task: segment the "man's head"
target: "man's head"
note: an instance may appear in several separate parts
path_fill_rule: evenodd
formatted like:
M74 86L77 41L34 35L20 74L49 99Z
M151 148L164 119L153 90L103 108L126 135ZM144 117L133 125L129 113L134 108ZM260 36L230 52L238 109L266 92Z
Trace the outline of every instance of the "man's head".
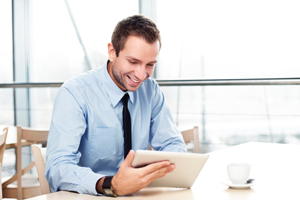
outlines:
M108 72L112 79L119 88L124 91L136 91L144 81L152 75L157 59L161 45L160 36L159 31L154 23L149 19L140 15L137 15L126 18L118 23L112 35L112 42L108 44L108 53L110 62L108 64Z
M160 49L161 47L161 41L160 32L156 26L156 25L152 20L141 15L134 15L120 21L116 26L113 33L111 38L111 42L116 52L116 56L118 57L121 50L123 50L128 37L131 36L136 36L142 38L148 43L153 43L157 41L159 41Z

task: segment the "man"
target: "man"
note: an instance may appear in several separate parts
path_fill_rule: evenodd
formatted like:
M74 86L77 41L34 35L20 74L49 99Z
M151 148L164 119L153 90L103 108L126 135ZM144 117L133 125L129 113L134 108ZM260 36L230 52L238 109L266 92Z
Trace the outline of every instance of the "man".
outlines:
M63 190L92 194L104 194L110 196L129 194L138 191L157 179L173 171L175 167L168 161L159 162L140 168L132 168L131 163L134 157L134 151L141 149L147 150L149 143L153 149L159 151L167 151L186 152L186 146L180 133L174 123L164 97L157 83L151 78L161 46L160 34L155 24L149 19L140 15L136 15L126 18L118 23L112 35L112 41L108 45L108 52L109 60L103 67L92 70L65 82L58 92L55 101L48 141L46 169L45 173L52 192ZM130 117L122 115L128 107ZM129 128L131 140L123 139L128 137ZM131 121L127 127L128 121L128 117Z

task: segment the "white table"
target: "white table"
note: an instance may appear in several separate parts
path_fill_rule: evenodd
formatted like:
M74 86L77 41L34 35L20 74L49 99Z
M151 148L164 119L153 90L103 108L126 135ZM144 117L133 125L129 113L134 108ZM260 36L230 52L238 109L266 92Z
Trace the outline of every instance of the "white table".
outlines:
M264 200L268 199L272 200L283 199L300 199L300 146L296 145L261 143L251 142L211 153L210 156L209 161L201 173L193 187L195 199L200 199L204 196L209 199L247 199ZM250 189L242 190L230 189L226 186L220 183L221 179L227 178L227 172L226 165L229 163L236 161L245 161L252 164L252 168L251 177L255 178L259 183Z
M300 199L300 145L277 144L250 142L210 153L210 157L197 179L195 183L191 189L157 188L146 188L136 193L120 198L129 199L163 199L177 200L195 199L204 200L211 199L216 200L223 199L237 200L252 199L258 200L277 199ZM226 167L229 162L244 161L252 164L252 169L251 176L257 180L258 184L253 186L249 189L240 190L227 188L228 186L221 184L220 181L227 178L227 174ZM54 200L59 199L70 200L77 199L75 200L112 199L108 197L87 195L61 191L59 192L32 198L29 200Z

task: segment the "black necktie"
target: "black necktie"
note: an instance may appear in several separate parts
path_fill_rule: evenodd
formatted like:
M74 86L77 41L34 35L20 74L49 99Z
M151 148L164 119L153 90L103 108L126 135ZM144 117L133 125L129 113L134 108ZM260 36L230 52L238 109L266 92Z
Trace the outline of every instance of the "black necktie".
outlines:
M131 120L130 115L127 104L128 102L129 95L127 93L123 96L122 100L123 104L123 120L124 138L124 160L131 149Z

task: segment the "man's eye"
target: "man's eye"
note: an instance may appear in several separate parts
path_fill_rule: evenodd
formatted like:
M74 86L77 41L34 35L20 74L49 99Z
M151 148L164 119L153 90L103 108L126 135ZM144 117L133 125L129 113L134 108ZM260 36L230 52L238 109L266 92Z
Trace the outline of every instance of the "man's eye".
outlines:
M136 62L128 61L132 64L136 64Z

